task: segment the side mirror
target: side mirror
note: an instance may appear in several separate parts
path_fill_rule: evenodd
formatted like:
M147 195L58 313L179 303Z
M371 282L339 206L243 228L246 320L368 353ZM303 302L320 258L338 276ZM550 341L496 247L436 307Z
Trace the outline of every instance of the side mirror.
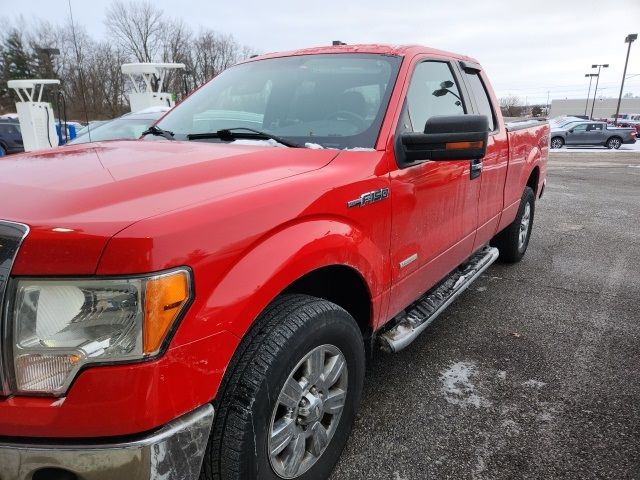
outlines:
M405 163L410 163L427 160L462 160L479 159L485 157L488 138L489 125L487 115L456 115L454 116L436 116L429 119L425 125L424 133L404 132L399 137L397 151L401 161Z

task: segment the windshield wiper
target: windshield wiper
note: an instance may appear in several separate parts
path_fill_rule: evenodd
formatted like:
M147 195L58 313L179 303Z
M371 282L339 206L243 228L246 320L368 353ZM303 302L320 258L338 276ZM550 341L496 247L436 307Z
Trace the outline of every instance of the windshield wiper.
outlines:
M154 125L153 125L143 132L141 135L143 137L149 134L156 136L161 136L169 140L175 140L174 135L174 133L170 131L162 129Z
M188 134L187 139L192 140L214 138L219 138L227 141L231 141L237 138L246 138L269 139L273 140L285 146L293 148L301 148L301 145L263 131L242 127L236 127L234 128L230 128L218 130L217 132Z

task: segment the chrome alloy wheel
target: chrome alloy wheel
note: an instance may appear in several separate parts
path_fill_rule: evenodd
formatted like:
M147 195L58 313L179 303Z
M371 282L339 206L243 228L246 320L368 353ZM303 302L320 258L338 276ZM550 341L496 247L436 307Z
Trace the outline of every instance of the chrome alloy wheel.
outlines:
M519 232L518 245L518 249L522 250L526 242L530 226L531 216L531 205L527 202L525 205L524 211L521 219Z
M563 146L563 142L562 140L558 138L554 138L551 143L551 147L555 149L558 149L562 147Z
M328 344L313 348L295 367L288 377L280 393L272 415L268 441L269 457L271 465L277 475L287 479L296 478L304 473L315 464L329 444L337 428L345 405L348 383L348 375L345 357L337 347Z

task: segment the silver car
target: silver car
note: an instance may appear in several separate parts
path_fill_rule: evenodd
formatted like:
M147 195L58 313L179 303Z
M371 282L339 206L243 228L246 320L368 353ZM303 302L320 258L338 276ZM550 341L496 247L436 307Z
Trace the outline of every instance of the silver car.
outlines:
M609 126L604 122L583 122L579 123L573 123L561 128L552 128L550 135L550 147L556 149L566 146L583 146L587 145L604 146L610 149L618 149L623 144L632 144L636 142L636 130L631 128L618 128Z

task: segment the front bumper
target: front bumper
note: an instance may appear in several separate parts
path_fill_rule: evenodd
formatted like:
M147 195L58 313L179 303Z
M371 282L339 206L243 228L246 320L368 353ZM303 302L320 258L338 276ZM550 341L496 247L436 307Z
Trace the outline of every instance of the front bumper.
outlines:
M105 442L85 443L57 442L27 444L0 441L0 480L31 480L34 473L48 468L52 476L41 476L49 480L73 478L79 480L194 480L198 479L214 415L214 408L207 404L173 421L151 434L130 440L110 443ZM73 475L63 476L65 471Z

